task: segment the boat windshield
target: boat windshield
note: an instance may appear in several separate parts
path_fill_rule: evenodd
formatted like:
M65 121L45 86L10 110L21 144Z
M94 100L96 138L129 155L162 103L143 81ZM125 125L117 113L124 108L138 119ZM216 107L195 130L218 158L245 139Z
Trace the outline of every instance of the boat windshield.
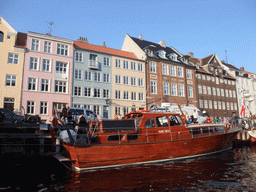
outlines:
M135 127L139 127L139 123L140 123L142 118L138 118L136 119L135 120Z

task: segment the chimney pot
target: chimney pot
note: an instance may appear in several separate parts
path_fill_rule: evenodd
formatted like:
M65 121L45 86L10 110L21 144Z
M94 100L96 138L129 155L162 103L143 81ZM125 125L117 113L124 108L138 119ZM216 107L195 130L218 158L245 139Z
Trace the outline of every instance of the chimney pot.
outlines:
M105 40L103 43L103 47L107 47L105 43Z
M158 44L163 47L166 48L166 46L165 41L160 41Z
M194 58L194 53L190 52L187 54L192 58Z
M140 33L139 38L141 40L143 40L142 35Z
M244 67L240 67L240 70L243 71L244 71Z

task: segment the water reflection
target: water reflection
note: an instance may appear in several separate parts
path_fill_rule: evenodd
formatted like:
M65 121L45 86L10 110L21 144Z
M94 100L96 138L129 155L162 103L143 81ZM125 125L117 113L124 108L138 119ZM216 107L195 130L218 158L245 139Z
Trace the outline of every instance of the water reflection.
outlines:
M33 184L31 179L31 185L34 184L34 191L256 191L256 147L248 147L236 148L227 152L215 155L202 157L195 159L191 159L184 161L169 162L164 164L145 165L141 166L127 167L116 169L89 172L80 174L75 174L69 171L63 166L53 161L47 162L49 167L43 165L39 172L32 171L33 175ZM23 189L27 187L28 181L25 186L18 182L17 181L15 189ZM23 174L27 170L21 170Z

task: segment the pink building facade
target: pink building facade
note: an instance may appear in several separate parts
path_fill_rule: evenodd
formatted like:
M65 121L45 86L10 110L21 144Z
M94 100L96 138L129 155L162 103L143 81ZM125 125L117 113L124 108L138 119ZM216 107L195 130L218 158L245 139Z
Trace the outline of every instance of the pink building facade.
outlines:
M25 114L32 115L38 115L48 123L50 118L52 117L52 111L54 106L58 111L62 111L63 103L70 107L72 88L73 45L72 40L41 34L30 32L28 32L27 37L26 49L24 64L23 84L22 91L22 107Z

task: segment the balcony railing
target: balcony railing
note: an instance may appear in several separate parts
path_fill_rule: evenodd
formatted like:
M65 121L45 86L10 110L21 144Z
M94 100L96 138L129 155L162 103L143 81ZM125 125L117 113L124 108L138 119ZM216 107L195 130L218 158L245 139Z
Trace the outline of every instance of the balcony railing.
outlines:
M99 69L99 65L98 61L93 60L89 60L89 68L95 69Z

